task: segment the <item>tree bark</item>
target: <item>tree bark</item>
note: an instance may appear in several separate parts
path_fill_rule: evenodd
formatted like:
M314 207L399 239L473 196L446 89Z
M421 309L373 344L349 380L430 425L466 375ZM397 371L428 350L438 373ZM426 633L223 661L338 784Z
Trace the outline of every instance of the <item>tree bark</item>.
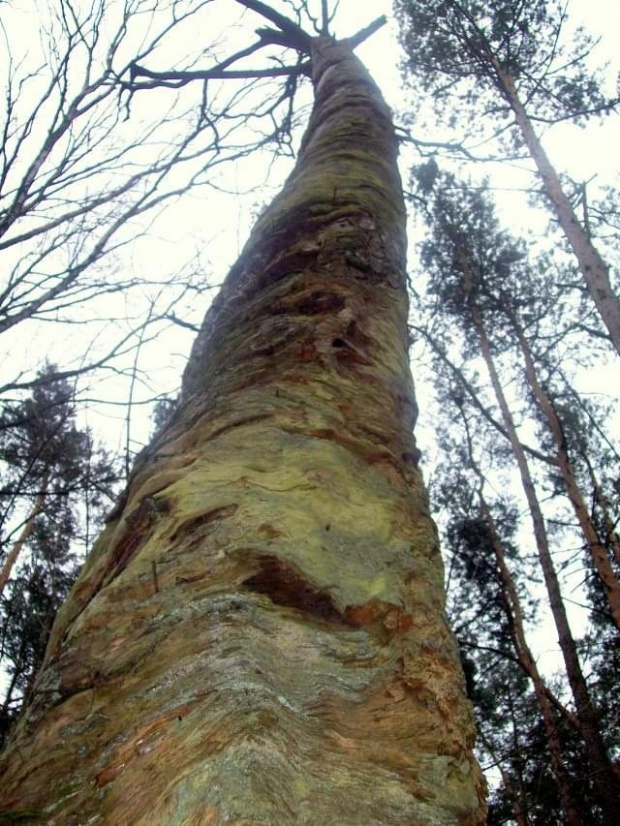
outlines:
M608 499L603 490L590 461L586 455L584 455L584 461L586 462L594 493L595 500L601 510L606 534L606 540L612 551L613 556L617 564L620 565L620 539L616 531L617 520L613 520L610 510Z
M466 253L461 249L460 262L469 309L479 340L482 354L512 447L530 513L538 555L549 599L549 603L558 634L558 640L565 664L566 672L578 715L593 776L593 782L597 790L606 826L613 826L620 821L620 779L614 769L605 748L598 725L597 717L582 670L574 639L572 635L550 549L543 515L525 453L521 445L511 412L498 376L481 309L475 299L472 275Z
M543 147L521 102L512 76L502 68L497 58L493 55L492 62L504 95L514 114L516 122L531 156L539 171L545 194L551 203L560 226L577 259L578 264L589 293L608 332L615 349L620 353L620 300L612 288L608 267L581 224L568 198L562 188L560 180Z
M319 36L311 41L315 105L296 168L272 206L263 214L206 318L190 357L177 418L144 456L117 514L97 543L54 628L43 667L0 769L4 810L36 809L49 824L92 823L145 824L483 824L483 784L472 754L473 724L455 644L444 617L442 567L411 431L416 413L407 350L404 207L396 162L397 147L389 111L365 70L347 46Z

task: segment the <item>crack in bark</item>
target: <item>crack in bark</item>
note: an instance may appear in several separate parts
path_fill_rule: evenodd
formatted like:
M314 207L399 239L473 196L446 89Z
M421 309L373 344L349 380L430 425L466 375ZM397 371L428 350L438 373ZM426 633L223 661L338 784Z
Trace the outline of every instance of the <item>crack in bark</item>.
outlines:
M170 543L177 543L188 539L195 540L195 534L200 533L202 539L207 534L212 523L217 521L221 521L234 515L238 509L238 504L232 504L230 505L217 507L209 510L200 515L185 522L174 531L170 538Z

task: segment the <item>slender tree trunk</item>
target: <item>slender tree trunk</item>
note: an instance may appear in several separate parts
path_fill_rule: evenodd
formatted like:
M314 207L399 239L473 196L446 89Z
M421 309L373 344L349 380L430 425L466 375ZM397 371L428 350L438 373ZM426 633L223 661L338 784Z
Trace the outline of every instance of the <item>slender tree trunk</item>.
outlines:
M491 757L494 762L494 766L499 772L508 797L510 799L516 826L530 826L531 822L527 814L526 801L524 795L516 791L513 784L510 776L503 767L501 758L497 756L492 745L484 735L483 731L479 731L479 737L484 747Z
M550 608L558 633L558 639L581 727L593 774L593 778L607 826L613 826L620 821L620 781L607 754L598 726L598 720L581 667L562 597L559 582L550 551L543 515L524 451L520 443L517 432L495 365L481 310L475 300L472 278L466 254L462 250L460 261L464 277L469 309L479 340L482 353L509 438L530 512L538 554L549 599Z
M7 687L1 713L5 718L9 718L10 706L13 700L13 694L17 686L17 682L22 673L23 651L24 646L22 645L14 671L8 686Z
M38 495L22 529L17 539L14 543L5 560L0 571L0 597L2 596L5 587L10 578L13 569L25 544L34 530L36 519L42 510L45 498L45 493L41 491ZM45 481L43 488L47 487L47 481Z
M571 778L564 765L562 745L560 741L549 695L549 690L540 674L535 660L527 643L520 600L514 580L506 562L503 544L500 539L492 513L481 491L479 496L482 513L490 533L492 546L504 592L512 639L516 655L522 669L531 680L538 707L542 718L548 745L552 769L558 790L559 796L565 811L567 826L583 826L583 821L578 811L571 787Z
M525 790L525 786L523 774L523 760L521 759L522 749L520 738L521 729L517 722L514 707L512 694L508 694L506 699L508 704L512 726L512 751L515 759L513 761L513 769L516 773L517 777L518 793L516 797L520 802L523 815L528 821L530 820L528 808L528 797Z
M560 180L543 147L521 102L512 76L502 68L497 58L493 57L492 61L505 96L514 113L516 121L530 154L536 165L540 174L545 194L551 203L560 226L577 259L580 270L590 295L608 331L614 347L620 354L620 300L612 288L608 267L579 220L562 188Z
M594 498L602 513L607 538L607 542L611 549L614 557L617 564L620 565L620 539L616 531L616 526L617 522L612 517L610 511L609 502L602 488L594 470L587 456L584 459L587 465L594 492Z
M527 380L542 412L546 419L556 445L558 465L571 503L581 529L608 602L612 619L616 626L620 631L620 583L614 571L606 549L590 516L570 462L562 425L551 400L538 380L537 372L529 345L517 320L514 316L511 320L524 357Z
M484 822L483 785L471 751L474 731L455 644L445 622L441 563L411 434L415 411L407 350L404 211L390 113L369 76L346 45L319 36L312 45L315 106L296 167L280 195L263 215L205 320L192 352L177 418L146 454L114 519L99 540L55 625L32 701L19 723L0 772L4 809L41 808L50 823L171 824L480 824Z

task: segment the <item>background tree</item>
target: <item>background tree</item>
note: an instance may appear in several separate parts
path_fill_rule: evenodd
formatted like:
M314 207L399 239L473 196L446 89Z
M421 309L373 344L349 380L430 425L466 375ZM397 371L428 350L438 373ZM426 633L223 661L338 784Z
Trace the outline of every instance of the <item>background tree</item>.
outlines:
M90 432L78 426L72 385L66 380L50 382L43 379L57 373L55 365L48 365L28 399L5 406L0 418L0 459L2 470L0 477L0 663L7 683L1 707L3 735L17 715L22 701L42 660L55 614L67 595L83 560L84 553L101 523L103 512L110 507L118 477L110 457L96 445Z
M462 118L475 129L491 115L494 133L525 145L538 170L542 191L578 262L582 278L616 349L620 353L620 302L612 285L608 266L595 246L587 229L581 223L535 130L535 124L552 124L569 119L576 120L607 113L618 106L618 98L608 96L598 77L592 73L587 61L594 40L581 29L570 39L566 33L566 5L556 0L514 3L510 0L432 0L398 0L396 8L403 27L402 40L406 53L406 71L411 83L422 87L430 97L438 113L454 125L455 119L452 107L457 100Z
M539 473L531 468L532 459L543 459L571 503L583 534L582 541L590 554L605 592L613 605L612 589L617 581L613 563L585 507L585 498L581 493L560 418L538 374L538 368L523 327L515 320L522 315L530 337L532 329L539 332L534 346L547 354L547 361L556 362L561 325L554 324L554 341L542 343L543 317L553 303L548 299L554 288L544 280L535 283L530 276L525 247L499 228L491 205L479 188L460 186L453 177L440 175L433 163L419 170L420 189L427 201L430 235L423 247L422 261L429 275L429 284L437 316L444 319L441 338L450 345L455 327L464 335L460 347L467 358L479 358L488 372L492 393L490 399L499 410L500 431L507 439L514 454L532 522L535 541L576 710L578 734L587 752L596 793L596 808L601 810L604 823L613 823L617 816L616 773L608 754L600 714L593 700L563 597L554 547L558 540L549 529L550 520L545 511ZM540 422L547 436L536 450L527 450L521 437L512 399L514 390L506 376L506 358L512 349L525 379L526 420ZM554 721L547 719L546 730L560 792L571 789L570 781L562 783L562 756L559 743L552 744ZM563 804L567 822L581 822L577 807L564 797ZM487 409L488 402L482 402L475 390L478 411ZM495 413L486 414L486 422L496 423ZM459 371L451 370L459 382L463 386ZM571 329L570 316L563 324ZM498 464L491 453L491 466ZM539 692L540 699L545 703L545 694ZM479 505L487 512L483 499Z

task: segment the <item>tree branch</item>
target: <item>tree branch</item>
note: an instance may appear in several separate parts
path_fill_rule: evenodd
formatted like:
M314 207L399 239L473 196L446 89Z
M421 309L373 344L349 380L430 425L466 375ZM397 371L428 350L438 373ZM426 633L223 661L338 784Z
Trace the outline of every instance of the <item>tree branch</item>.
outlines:
M346 44L349 48L354 49L370 37L387 23L387 18L383 15L374 20L374 21L354 35L348 38L345 38L342 42Z
M486 421L502 435L507 439L509 435L503 425L495 419L479 399L475 389L467 380L460 369L451 361L443 349L432 336L427 331L420 327L410 324L410 328L421 334L430 345L433 350L440 359L451 371L468 394L474 404ZM548 456L529 446L521 442L522 449L533 457L554 467L557 467L557 461L554 457Z
M308 68L308 64L251 70L221 70L217 67L205 70L168 72L155 72L134 64L131 73L132 78L139 77L149 78L152 82L126 84L126 88L132 90L152 88L163 86L178 88L196 80L223 79L247 79L269 77L278 77L295 75L303 73Z
M295 23L283 15L272 9L259 0L237 0L237 2L260 15L274 24L287 36L288 46L304 53L310 54L312 38Z

